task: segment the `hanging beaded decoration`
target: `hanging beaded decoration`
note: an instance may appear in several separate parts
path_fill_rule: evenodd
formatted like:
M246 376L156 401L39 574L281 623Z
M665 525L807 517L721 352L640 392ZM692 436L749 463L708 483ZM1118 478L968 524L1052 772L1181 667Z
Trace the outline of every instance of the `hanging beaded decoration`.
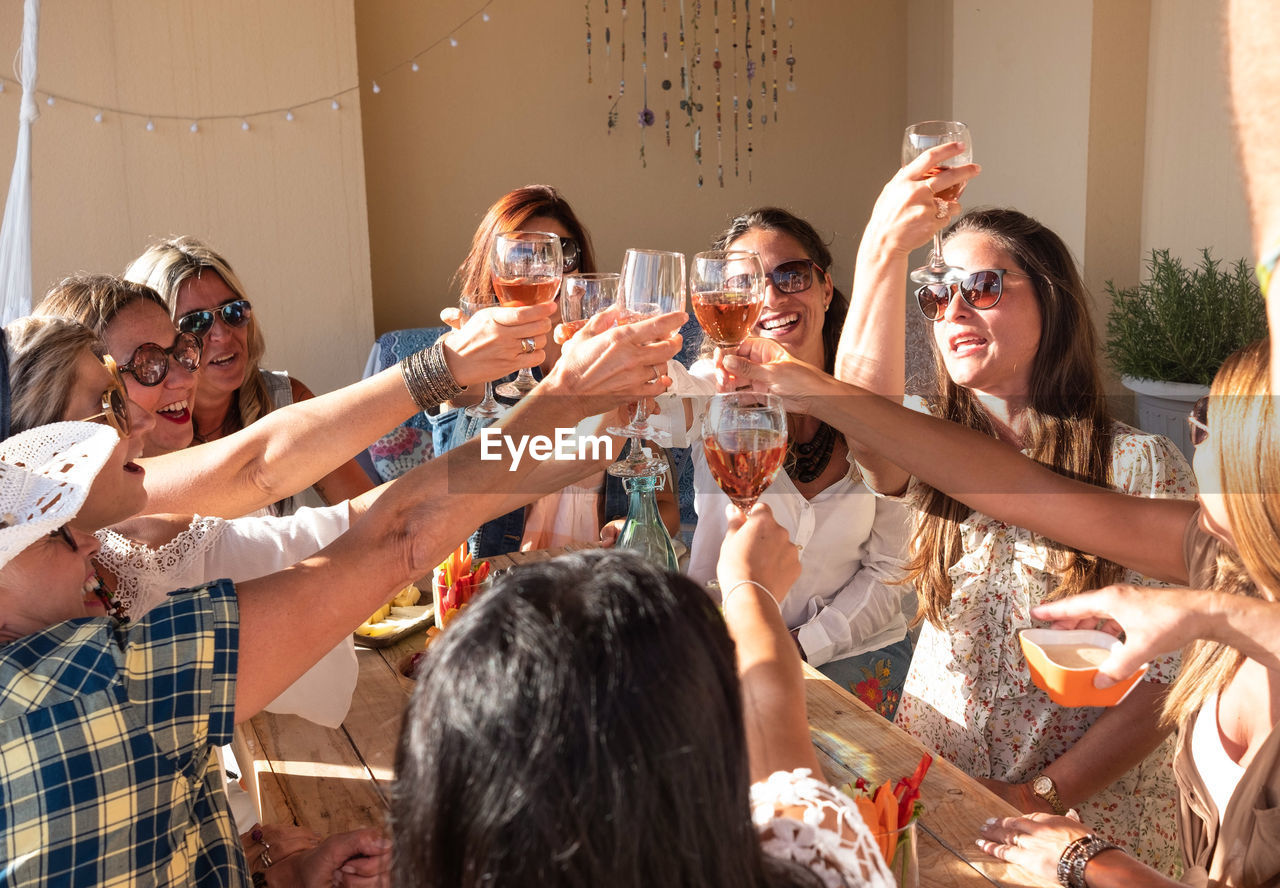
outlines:
M776 123L778 116L778 45L776 0L770 0L771 6L772 27L771 32L772 76L772 98L773 118Z
M739 45L737 41L738 9L738 0L731 0L731 48L733 52L733 91L732 104L733 126L733 146L734 178L739 177L739 164L740 160L739 149Z
M648 24L647 13L647 0L641 0L642 19L641 30L641 45L642 99L643 107L638 116L638 123L641 129L640 157L642 164L642 168L647 168L647 161L645 153L645 131L654 124L656 118L648 103L648 76L647 31Z
M717 155L717 177L720 187L724 188L723 153L722 136L723 132L721 75L722 61L720 57L720 33L718 11L719 0L713 0L713 19L715 44L714 49L713 67L715 74L715 104Z
M793 38L790 34L794 27L794 15L789 13L787 24L789 33L788 42L788 55L785 62L788 67L788 81L786 89L789 91L795 91L794 70L796 62L793 46ZM793 14L794 8L794 0L792 0L791 11Z
M586 33L587 76L587 84L593 84L592 71L592 61L591 57L592 43L592 36L590 14L590 0L585 3Z

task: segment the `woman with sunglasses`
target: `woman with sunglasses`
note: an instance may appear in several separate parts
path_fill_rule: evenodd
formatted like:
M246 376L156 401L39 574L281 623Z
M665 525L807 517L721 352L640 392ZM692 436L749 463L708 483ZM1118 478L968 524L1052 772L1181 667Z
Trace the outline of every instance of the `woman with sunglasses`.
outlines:
M880 501L866 488L851 461L844 437L828 425L802 413L789 413L786 469L761 496L801 550L802 576L782 604L783 616L802 657L889 719L893 717L912 656L898 583L905 535L905 508L899 503ZM782 208L763 207L741 214L716 240L713 248L750 250L759 254L767 274L765 306L751 334L770 340L795 358L832 371L847 306L846 296L834 287L829 271L833 254L810 223ZM726 530L725 508L729 501L711 476L701 440L692 443L697 517L688 574L702 583L714 578L716 557ZM680 394L710 394L714 367L709 359L692 366L687 388L679 381Z
M574 543L591 545L602 539L609 544L615 537L627 512L628 498L620 479L601 473L579 481L572 489L553 493L526 507L479 527L470 541L470 550L482 557L520 550L554 548ZM591 273L598 271L589 234L564 196L550 185L530 185L510 191L490 206L473 236L471 249L454 276L461 293L495 298L489 261L493 242L499 233L521 230L552 232L560 237L564 258L564 273L578 272ZM479 402L480 392L450 401L449 408L428 414L435 454L446 452L478 434L489 421L467 416L461 408ZM681 527L674 480L670 481L657 495L659 508L669 532L674 536ZM553 339L544 346L545 360L533 370L539 378L554 367L560 355L560 344ZM457 330L463 320L460 309L449 307L440 312L443 322ZM553 319L559 323L558 303ZM389 449L403 447L388 441Z
M1112 582L1149 583L1146 577L965 504L905 470L892 450L862 447L851 434L855 454L872 489L902 497L915 508L906 574L915 586L924 619L896 723L1022 810L1047 812L1075 806L1090 825L1166 872L1177 864L1170 750L1158 720L1159 702L1176 672L1177 656L1161 659L1121 705L1111 710L1062 709L1031 683L1016 633L1032 626L1031 607ZM990 435L1065 475L1141 496L1190 497L1196 488L1186 461L1169 440L1124 426L1109 415L1101 383L1086 292L1066 244L1038 222L1010 209L970 212L954 226L944 244L945 261L968 272L951 297L922 287L915 311L926 314L935 362L935 387L928 399L911 399L912 406ZM943 146L900 171L882 193L860 247L853 302L842 341L840 371L866 388L896 400L903 397L905 345L883 318L904 313L902 295L911 247L922 245L955 209L937 206L930 187L946 188L977 172L975 168L943 173L951 178L933 186L924 173L944 161L954 146ZM811 381L787 388L793 404L822 416L835 402L858 402L840 387L829 391ZM960 450L945 457L957 467L968 468L968 455ZM1021 491L1014 485L997 488L1007 494Z
M202 338L205 353L202 371L198 376L191 425L195 444L220 438L244 428L271 411L315 396L303 383L284 372L259 367L266 344L240 279L227 261L211 247L193 236L181 236L154 243L131 263L124 278L150 286L163 298L180 333L192 333ZM374 484L356 461L350 459L312 485L324 503L337 503L371 489ZM293 497L273 505L275 514L289 514L300 505Z

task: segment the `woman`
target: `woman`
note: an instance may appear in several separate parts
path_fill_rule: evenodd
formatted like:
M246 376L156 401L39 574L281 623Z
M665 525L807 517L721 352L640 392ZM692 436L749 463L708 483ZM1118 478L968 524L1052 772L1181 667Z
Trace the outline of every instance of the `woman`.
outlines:
M905 510L901 504L877 498L864 486L843 436L811 415L788 415L788 452L784 470L762 496L801 549L802 576L783 606L783 616L804 658L887 718L894 716L911 659L911 644L902 610L900 580L902 551L905 544ZM780 208L764 207L739 215L715 241L714 248L750 250L759 254L767 274L766 303L752 334L771 340L797 358L832 372L848 299L831 283L831 252L810 223ZM730 502L712 477L701 441L695 441L693 451L697 520L688 574L702 583L712 578L725 527L725 507ZM693 376L710 381L714 368L708 359L690 368Z
M896 723L1024 811L1079 809L1089 824L1166 872L1176 865L1171 752L1158 718L1161 697L1175 673L1177 657L1162 658L1121 705L1108 711L1057 708L1031 681L1017 641L1018 630L1032 626L1029 611L1038 604L1121 579L1138 585L1148 581L1114 563L1040 537L1024 524L1002 521L945 493L903 470L896 450L863 448L846 428L868 477L879 492L904 493L917 509L908 566L925 618ZM936 415L978 429L1066 475L1143 496L1189 497L1196 488L1185 461L1167 439L1138 432L1109 418L1101 388L1085 291L1066 247L1054 233L1014 210L972 212L954 227L945 244L945 260L972 275L953 289L922 289L917 301L931 318L938 387L927 408ZM788 384L789 394L805 393L803 401L823 419L849 400L849 390L806 379L807 390ZM883 365L902 364L901 346L886 342L878 358ZM885 273L896 261L861 264L857 275ZM917 181L905 200L922 200L928 185ZM999 480L996 491L1020 491ZM918 175L912 165L894 178Z
M92 546L73 536L80 549L77 569L56 574L74 585L51 590L46 565L36 562L0 576L0 613L11 642L0 646L0 675L17 683L5 692L0 725L11 734L33 728L18 754L6 757L6 786L29 785L30 793L13 795L0 828L0 847L12 873L42 882L51 868L75 864L70 884L96 885L124 874L165 883L246 882L247 872L211 764L210 747L229 741L232 724L252 716L406 582L424 574L460 541L457 514L497 515L521 501L520 489L568 483L585 470L580 462L480 461L477 446L470 445L384 488L361 521L317 556L271 576L234 585L224 579L184 594L170 595L134 627L62 607L70 593L83 600ZM672 314L613 329L607 317L587 326L555 373L504 422L504 433L516 436L546 435L623 400L657 395L670 379L651 380L647 366L675 354L682 314ZM107 450L77 523L119 519L146 499L141 474L132 465L129 440L108 433ZM128 434L133 412L107 366L85 358L73 374L63 373L62 406L69 416L113 425ZM348 843L336 864L346 874L376 874L385 848L370 838ZM8 525L33 529L32 540L63 529L50 510L17 506ZM64 475L73 461L60 457L44 460ZM26 543L6 533L6 558ZM70 488L54 489L57 502L72 502ZM57 439L43 427L31 434L38 442ZM316 885L340 875L331 864ZM107 781L78 779L85 772L103 775ZM281 631L305 621L308 632ZM332 592L318 608L317 590ZM48 693L17 693L47 686Z
M564 490L543 497L527 507L479 528L471 541L471 551L480 556L498 555L509 551L556 548L573 543L593 544L602 539L609 543L616 538L629 504L621 480L601 473ZM564 197L550 185L529 185L506 194L489 208L473 237L471 249L454 276L462 293L495 298L489 261L493 243L499 233L521 230L544 231L561 237L565 273L598 271L589 235ZM459 407L479 401L479 395L451 402L452 409L429 415L435 453L442 453L473 437L488 423L467 415ZM680 519L674 482L670 481L657 496L660 513L672 536L679 532ZM536 372L548 373L560 356L559 344L553 340L545 345L546 356ZM448 308L441 312L442 321L456 329L462 320L458 309Z
M845 886L894 884L868 832L849 799L809 775L819 773L805 718L800 662L777 608L799 571L795 547L759 503L748 516L730 519L718 570L726 594L724 618L698 585L679 574L663 572L631 553L595 552L570 555L513 572L473 605L430 650L402 728L392 800L396 886L569 885Z
M194 405L188 412L191 423L181 422L177 428L192 431L187 444L210 441L237 432L271 411L315 396L303 383L284 372L259 367L266 345L244 288L230 264L212 248L193 236L179 236L151 244L125 271L125 279L150 286L163 298L179 331L201 336L207 353L197 383ZM350 459L312 485L325 504L338 503L373 488L373 483L358 463ZM276 514L290 514L299 504L288 499L277 505Z

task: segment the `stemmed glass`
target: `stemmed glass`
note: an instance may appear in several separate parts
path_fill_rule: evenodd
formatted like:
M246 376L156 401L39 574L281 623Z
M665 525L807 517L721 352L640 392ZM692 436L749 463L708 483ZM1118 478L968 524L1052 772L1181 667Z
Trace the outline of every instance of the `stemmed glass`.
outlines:
M722 348L734 349L746 339L760 316L765 300L765 281L762 263L757 252L742 250L700 252L694 256L690 284L692 306L698 321L709 339Z
M559 237L551 232L515 231L496 235L490 254L490 270L497 299L502 306L513 307L533 305L554 299L563 275L563 259ZM536 386L536 380L529 368L522 368L515 379L498 387L497 394L512 399L520 399ZM521 346L529 345L526 339Z
M718 485L744 515L773 481L783 463L787 448L787 423L782 400L773 394L741 391L715 394L711 399L703 423L703 439L707 463Z
M947 168L971 163L973 158L972 143L969 128L963 123L956 121L927 121L909 126L905 131L902 150L902 162L904 166L926 151L951 142L961 142L964 146L963 153L947 161L945 166L935 167L927 172L927 177L932 178ZM930 258L927 264L913 270L910 274L911 280L920 283L952 283L961 281L965 276L964 270L947 265L942 257L941 232L935 232ZM945 201L957 200L965 185L961 183L935 193L936 198Z
M561 322L574 333L581 329L591 317L616 305L621 277L619 273L573 273L564 276L560 298Z
M485 394L483 400L477 404L465 408L465 415L475 418L488 419L495 419L505 414L506 408L494 398L494 389L492 381L485 381ZM497 302L488 293L461 297L459 304L464 320L469 320L479 312L497 306Z
M686 288L685 257L680 253L649 250L627 249L621 275L618 305L620 310L619 323L628 323L648 317L684 309ZM634 477L660 474L667 469L666 459L646 455L641 445L645 438L661 445L671 443L670 435L648 425L648 405L641 399L636 405L632 420L624 427L609 427L610 434L625 436L630 439L627 459L609 465L607 472L619 477Z

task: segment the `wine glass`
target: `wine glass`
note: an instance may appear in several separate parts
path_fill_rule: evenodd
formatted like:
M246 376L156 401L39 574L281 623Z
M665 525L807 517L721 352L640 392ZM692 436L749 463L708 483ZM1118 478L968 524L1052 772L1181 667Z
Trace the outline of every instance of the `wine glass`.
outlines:
M475 418L488 419L495 419L505 414L506 408L494 398L494 389L492 381L486 381L484 399L477 404L465 408L465 415ZM479 312L497 306L496 300L488 294L475 294L461 297L459 303L460 309L465 320L469 320Z
M497 234L490 252L490 270L497 300L502 306L513 307L533 305L554 299L563 275L563 260L559 237L553 233L529 231L517 231ZM496 392L506 398L520 399L536 386L536 380L529 368L522 368L515 379L498 387Z
M629 323L648 317L684 309L686 284L684 254L650 250L628 249L624 258L618 299L619 323ZM641 399L636 405L632 420L625 427L608 427L610 434L625 436L630 439L627 458L609 465L607 472L617 477L635 477L657 474L667 471L666 459L649 455L643 450L642 441L648 439L660 444L670 444L671 436L648 425L648 405ZM654 373L661 373L662 367L654 367Z
M787 448L787 422L782 400L774 394L742 391L716 394L711 398L703 425L703 439L707 464L719 486L744 515L773 481L783 463Z
M616 305L621 277L619 273L608 272L604 273L575 273L564 275L560 298L562 324L574 333L581 329L591 317Z
M961 142L964 146L963 153L947 161L945 166L936 167L928 171L926 175L931 178L946 168L971 163L973 158L972 142L969 128L963 123L955 121L927 121L909 126L905 131L902 150L902 165L908 164L921 154L933 148L952 142ZM910 274L911 280L920 283L953 283L961 281L965 276L964 270L947 265L942 257L941 233L935 231L930 258L927 264L913 270ZM952 201L957 200L965 185L961 183L935 193L937 200Z
M695 255L691 272L690 293L693 309L699 323L709 339L722 348L734 349L746 339L760 316L765 300L765 281L762 263L757 253L745 250L704 251Z

